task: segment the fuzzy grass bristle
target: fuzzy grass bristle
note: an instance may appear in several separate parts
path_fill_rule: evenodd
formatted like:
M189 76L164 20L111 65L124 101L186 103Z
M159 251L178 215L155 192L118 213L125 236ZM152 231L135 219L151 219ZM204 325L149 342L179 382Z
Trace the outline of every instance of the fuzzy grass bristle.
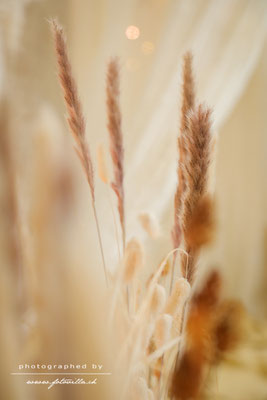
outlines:
M195 95L194 82L192 68L192 60L193 58L191 52L186 52L183 58L183 73L182 96L181 116L180 131L178 138L178 151L179 157L177 169L177 174L178 180L174 202L174 225L172 231L173 246L175 248L179 247L181 240L181 229L182 207L183 205L182 200L186 189L187 183L184 176L184 162L187 156L186 140L187 122L187 118L188 112L194 109L195 101Z
M138 270L143 268L144 262L144 253L143 248L140 242L135 238L132 238L127 244L125 251L124 258L123 276L123 280L126 284L127 283L131 282L138 271Z
M64 98L68 114L67 121L71 132L76 144L75 150L80 160L87 178L90 188L93 202L95 202L94 170L90 153L89 147L86 141L86 125L81 103L78 94L76 83L72 73L72 70L68 55L65 37L63 29L56 20L51 20L51 26L53 31L58 65L58 74L61 86L64 94Z
M81 103L78 94L76 83L72 73L72 70L68 55L65 37L63 29L54 18L51 22L52 32L53 30L58 67L58 73L59 79L64 95L65 104L68 114L67 120L69 125L70 131L76 143L75 150L78 157L79 158L90 188L92 202L92 206L96 225L102 260L106 284L108 287L108 278L101 235L99 223L96 209L95 200L94 170L89 147L86 138L86 125Z
M173 316L177 313L178 309L181 308L189 296L191 289L190 285L187 280L183 278L180 278L175 282L173 290L167 301L165 308L165 313L169 314Z
M171 315L167 314L162 314L157 320L156 322L155 333L154 337L157 348L159 348L163 346L170 338L172 323L173 319Z
M113 164L114 179L111 185L117 197L118 203L118 211L122 230L123 248L125 248L125 223L124 200L124 152L122 131L121 124L121 114L119 100L120 91L119 86L119 67L117 58L112 58L108 65L106 87L107 98L106 102L107 106L108 122L108 129L110 140L110 152Z
M156 284L154 287L153 292L151 298L150 304L149 311L151 315L155 315L159 313L163 308L165 304L166 300L166 292L165 288L161 285L160 284Z
M199 247L192 247L190 241L188 243L187 239L190 238L190 229L196 231L200 230L203 235L206 228L205 235L207 237L207 232L210 228L211 212L211 202L202 200L207 194L208 187L209 167L211 159L211 123L210 119L211 111L200 105L196 110L189 113L187 118L188 122L186 143L188 156L184 163L184 175L188 185L183 202L183 221L182 228L185 245L185 249L188 255L188 263L183 257L182 268L182 274L192 283L194 279L195 269ZM208 220L204 219L208 216ZM205 226L207 223L207 229Z

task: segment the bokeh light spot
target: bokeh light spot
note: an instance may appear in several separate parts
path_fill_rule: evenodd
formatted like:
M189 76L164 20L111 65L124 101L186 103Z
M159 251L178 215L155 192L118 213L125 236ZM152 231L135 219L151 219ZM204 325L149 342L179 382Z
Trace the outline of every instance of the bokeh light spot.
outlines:
M138 27L133 25L129 25L131 26L128 26L125 32L126 36L129 40L136 40L140 35L140 31Z

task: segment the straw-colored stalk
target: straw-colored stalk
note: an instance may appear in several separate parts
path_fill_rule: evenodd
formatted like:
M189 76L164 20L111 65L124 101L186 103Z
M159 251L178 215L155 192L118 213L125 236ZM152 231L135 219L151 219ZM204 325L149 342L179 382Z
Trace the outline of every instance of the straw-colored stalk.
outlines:
M72 74L72 71L68 56L66 43L63 28L53 19L51 23L53 31L58 65L58 73L64 96L65 104L67 109L68 115L67 119L71 133L76 143L75 150L79 158L87 179L90 189L93 209L97 230L100 247L104 270L106 282L108 284L107 272L106 267L100 229L95 204L95 196L94 173L93 165L88 144L86 140L86 125L81 103L78 94L76 83Z
M97 149L97 157L98 175L101 180L106 186L107 192L107 196L110 206L112 214L113 221L116 240L118 251L118 255L120 262L121 260L121 255L118 230L115 213L112 200L111 197L110 190L110 176L106 161L104 148L102 144L100 144Z
M119 86L119 73L118 60L114 57L108 64L106 89L107 97L106 104L107 102L108 125L107 123L110 140L110 152L113 164L114 180L111 185L117 197L118 203L118 210L122 232L123 250L125 247L125 223L124 200L124 187L123 183L124 177L124 169L123 165L124 157L123 139L121 125L121 114L119 100L120 91Z
M188 299L191 289L190 285L187 280L183 278L179 278L175 283L174 288L166 303L165 309L164 312L174 317L177 313L177 312L185 302Z
M152 316L157 315L163 308L165 304L166 300L166 293L165 289L162 285L158 284L156 284L153 291L151 298L150 305L148 311L149 311L149 315Z
M183 208L182 231L185 250L187 257L181 256L181 266L182 276L187 279L192 287L195 276L196 264L201 246L207 242L210 238L213 225L212 216L212 205L211 198L207 195L208 183L208 173L211 157L211 153L210 110L200 105L195 111L190 111L187 116L187 132L185 144L187 153L187 156L184 161L184 177L187 183L187 187L183 197ZM180 329L180 334L182 335L184 327L186 306L186 302L183 307L181 321L179 321ZM180 346L177 354L176 365L179 357Z
M139 377L134 380L131 392L130 399L133 400L154 400L154 396L153 393L149 387L148 387L146 379L142 377Z
M156 282L160 279L162 271L168 259L172 254L173 251L167 255L158 268L150 282L139 307L131 320L131 326L127 335L124 340L118 355L118 365L127 365L129 375L125 383L123 391L126 393L132 381L134 374L138 365L144 365L147 369L148 367L147 363L144 364L144 356L150 346L151 340L154 334L157 320L160 316L164 309L166 301L166 291L164 287ZM170 349L170 345L168 342L167 345L166 351ZM178 343L175 340L175 344L170 344L172 346ZM117 307L121 307L118 303Z
M166 344L167 342L170 338L172 323L173 319L171 315L165 313L165 314L160 315L156 322L155 333L155 343L157 348L159 348Z

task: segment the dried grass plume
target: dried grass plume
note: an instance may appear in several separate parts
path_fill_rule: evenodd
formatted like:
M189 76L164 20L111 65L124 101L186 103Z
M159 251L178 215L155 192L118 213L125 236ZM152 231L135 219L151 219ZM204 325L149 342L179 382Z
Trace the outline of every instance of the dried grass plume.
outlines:
M108 128L110 140L110 151L113 164L114 180L111 185L117 196L118 202L118 209L122 231L123 245L123 249L125 246L125 224L124 201L124 187L123 183L124 177L124 170L123 166L124 154L123 141L121 125L121 114L119 100L120 91L119 86L119 67L117 58L112 58L108 65L106 90L107 96L106 104L107 102L108 124Z
M79 158L87 179L90 188L93 210L96 223L97 231L101 253L106 282L107 285L108 283L107 273L101 236L99 224L95 204L95 196L94 173L93 165L90 153L89 147L86 141L86 125L81 103L78 95L76 83L72 74L72 70L68 56L66 43L64 35L63 29L55 20L51 20L51 24L54 36L58 67L58 72L59 78L62 88L64 94L64 98L68 114L67 120L69 125L70 131L76 143L75 150Z

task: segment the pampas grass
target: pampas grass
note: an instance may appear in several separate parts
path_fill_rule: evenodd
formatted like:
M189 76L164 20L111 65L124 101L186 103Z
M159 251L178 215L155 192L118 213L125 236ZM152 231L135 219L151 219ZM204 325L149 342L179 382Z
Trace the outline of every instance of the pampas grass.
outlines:
M171 333L172 319L171 315L166 314L162 314L157 320L155 330L155 335L154 333L156 347L159 348L163 346L167 343L170 338Z
M202 215L204 209L203 206L203 197L207 194L208 186L208 170L211 159L211 124L210 117L211 111L200 105L196 110L188 114L186 146L188 152L188 156L184 162L184 175L188 185L183 202L183 214L182 229L185 245L185 249L189 256L188 262L182 261L182 274L192 283L194 278L196 262L198 253L200 247L195 243L189 240L193 229L198 229L196 225L200 222L200 218L196 218L197 213ZM210 215L211 202L207 200L205 206L206 217ZM210 225L210 216L207 224Z
M54 19L51 23L53 29L58 66L59 78L62 88L64 94L64 98L68 114L67 120L69 125L70 131L72 134L76 144L75 150L81 162L89 185L93 203L95 203L95 196L94 173L92 161L89 148L86 139L86 126L81 103L78 96L76 83L73 77L70 63L68 57L65 39L63 29Z
M174 248L178 248L180 246L182 239L182 231L183 207L183 201L187 186L187 181L184 175L184 163L187 158L187 149L186 145L187 129L187 116L189 111L193 110L195 103L195 94L194 81L192 67L192 62L193 58L191 53L187 52L183 58L183 75L182 94L181 115L180 130L177 142L178 152L179 157L177 169L177 175L178 181L174 198L174 221L171 233ZM170 286L170 292L171 292L174 279L174 273L176 257L176 252L173 258Z
M95 203L94 171L91 157L89 147L86 141L86 127L84 115L83 115L81 103L78 96L76 84L72 74L71 66L68 57L65 39L63 29L54 19L51 23L54 35L56 52L58 64L59 75L59 79L63 90L65 102L68 114L67 120L69 125L70 131L72 134L76 144L75 150L79 158L88 182L90 188L93 210L96 224L102 259L106 282L108 286L108 279L102 241L98 218Z
M171 294L168 299L165 309L165 312L173 316L177 313L178 307L179 307L184 304L184 302L188 299L191 289L190 285L187 280L183 278L178 278L174 285L174 288Z
M121 126L121 114L119 102L119 96L120 92L119 87L119 68L117 58L112 58L108 65L106 90L107 98L108 129L110 140L110 152L113 164L114 180L111 185L118 199L118 210L122 232L123 250L125 247L125 224L124 201L124 187L123 183L124 175L124 168L123 164L124 156L123 140Z
M187 186L187 182L184 176L184 163L187 156L186 140L188 120L187 121L188 112L194 109L195 101L195 93L192 66L192 58L193 60L192 53L188 52L184 55L183 62L184 62L183 69L182 101L181 114L180 133L177 140L178 146L179 161L178 162L177 173L178 181L174 201L174 225L172 231L173 246L175 248L179 247L181 240L181 223L182 213L183 197Z

